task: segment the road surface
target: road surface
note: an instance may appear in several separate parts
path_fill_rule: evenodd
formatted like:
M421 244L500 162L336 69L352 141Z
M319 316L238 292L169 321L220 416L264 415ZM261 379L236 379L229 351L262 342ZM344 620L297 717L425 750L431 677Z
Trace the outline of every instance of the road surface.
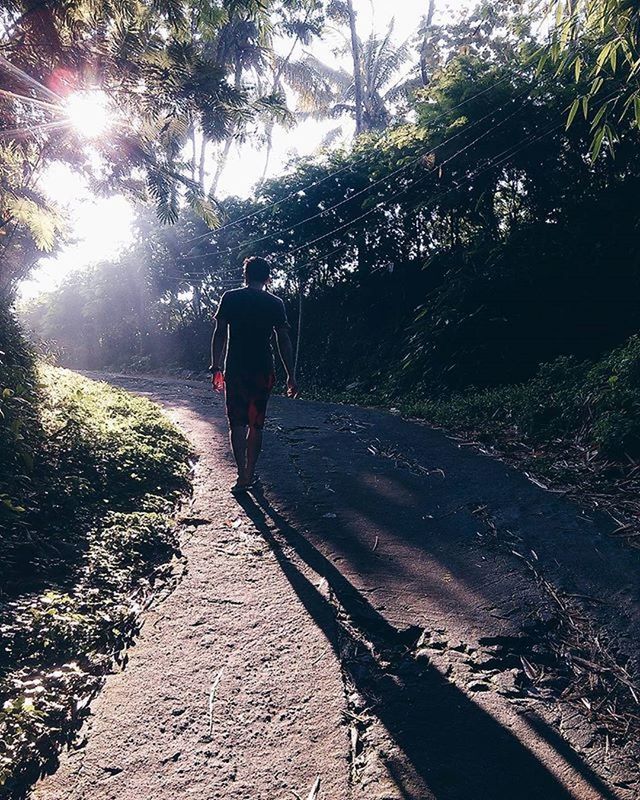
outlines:
M186 570L171 595L148 613L126 669L110 676L75 747L62 757L59 770L35 787L36 800L175 800L315 798L319 800L510 800L629 799L639 797L637 747L628 734L615 735L615 725L629 728L638 660L640 554L614 539L609 524L536 485L512 469L424 425L374 410L273 398L260 471L264 491L238 500L228 493L234 474L228 453L222 401L200 382L108 375L110 381L157 401L191 441L199 456L193 502L180 513Z

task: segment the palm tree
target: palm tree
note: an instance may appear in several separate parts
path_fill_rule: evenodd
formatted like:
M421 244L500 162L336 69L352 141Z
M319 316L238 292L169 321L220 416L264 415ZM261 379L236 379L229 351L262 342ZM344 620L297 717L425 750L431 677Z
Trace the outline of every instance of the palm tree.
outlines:
M214 220L213 209L202 189L206 142L226 139L261 114L279 111L273 98L250 95L240 81L227 79L246 67L245 55L228 56L227 26L257 26L254 53L263 52L272 11L279 3L247 0L229 4L234 13L207 0L154 0L153 5L145 0L54 0L34 5L33 0L7 0L0 13L0 253L3 273L16 275L17 261L24 266L27 257L14 259L10 252L28 235L36 247L49 248L59 236L59 226L52 209L48 209L37 189L39 173L52 159L82 166L86 142L70 122L66 97L78 91L102 91L114 113L109 135L92 142L106 166L100 179L105 190L124 190L153 199L162 222L174 222L184 198L211 224ZM185 148L198 130L203 138L199 158L185 159ZM3 286L11 282L9 277L0 281Z
M323 16L316 0L303 0L297 4L283 0L274 4L270 14L264 13L251 21L241 17L232 19L220 30L218 40L218 58L234 72L234 84L238 90L246 93L259 113L257 117L264 127L266 147L265 174L267 170L271 151L273 128L276 121L287 119L283 73L299 43L308 44L313 36L321 33ZM245 126L240 125L224 139L209 193L214 195L226 164L232 142L245 131ZM293 40L286 56L278 56L273 44L277 38Z
M422 20L420 33L422 37L420 48L420 74L422 85L427 86L430 80L429 70L431 58L431 47L430 36L432 29L435 10L435 0L429 0L428 8L426 16Z
M364 130L364 90L362 73L361 46L357 33L356 24L356 17L353 6L352 0L347 0L347 13L349 24L351 47L351 52L353 64L353 83L354 107L356 127L356 137Z
M411 49L407 41L398 45L393 42L393 22L391 22L385 34L380 36L373 31L364 42L357 38L357 56L353 61L353 72L341 66L329 66L307 51L304 57L287 65L285 72L287 82L298 91L299 101L298 116L320 119L336 118L346 114L353 118L356 124L356 135L370 131L383 130L397 111L408 91L415 86L415 80L401 74L402 67L410 61Z

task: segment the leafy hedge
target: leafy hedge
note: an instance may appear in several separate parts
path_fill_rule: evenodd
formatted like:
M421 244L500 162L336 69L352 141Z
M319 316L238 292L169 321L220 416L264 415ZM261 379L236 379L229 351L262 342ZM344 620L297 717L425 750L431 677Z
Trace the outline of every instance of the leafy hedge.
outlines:
M27 785L52 763L61 744L72 734L101 678L135 633L138 611L178 547L170 514L182 493L189 489L189 445L153 404L116 389L49 366L37 366L11 318L3 314L0 334L3 353L0 369L0 445L7 456L0 463L0 553L0 797L21 797Z
M591 449L602 457L623 461L626 457L637 458L640 454L640 336L634 336L623 346L612 351L596 362L577 360L571 357L562 357L549 364L542 365L534 377L527 382L478 391L471 390L436 400L408 402L406 409L451 428L470 428L490 435L509 429L530 443L538 444L558 439L567 440Z
M336 391L325 385L305 386L305 394L326 400L397 409L409 416L417 417L485 443L495 452L507 455L521 468L573 492L583 499L597 498L600 508L605 502L617 519L623 518L635 537L639 535L640 504L636 502L640 488L637 465L640 454L640 336L633 336L622 346L593 361L562 357L539 367L535 375L527 381L490 388L470 388L463 392L436 390L429 396L422 384L407 392L394 372L371 373Z
M0 462L0 529L15 517L15 513L20 507L19 499L30 493L32 482L30 474L33 469L35 451L43 446L42 430L38 418L39 394L34 354L22 338L18 327L6 304L0 301L0 451L2 455Z

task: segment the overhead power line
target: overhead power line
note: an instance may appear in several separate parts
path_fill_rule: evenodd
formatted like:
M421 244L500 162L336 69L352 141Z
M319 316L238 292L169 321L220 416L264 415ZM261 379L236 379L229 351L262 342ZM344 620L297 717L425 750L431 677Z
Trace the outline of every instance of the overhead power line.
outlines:
M293 225L264 237L260 237L224 251L203 254L188 260L200 260L218 255L228 255L239 250L243 250L258 243L288 232L328 213L363 194L392 177L406 170L439 148L449 143L490 117L494 116L506 107L507 103L504 103L464 129L435 147L426 149L409 163L387 175L353 195L326 209ZM429 175L453 161L464 152L492 133L521 110L523 103L517 109L500 121L492 128L484 132L441 163L431 169L427 173L374 206L373 208L352 220L310 241L283 253L282 255L291 255L343 230L374 213L389 202L410 189ZM508 102L515 102L528 94L530 86L525 91Z
M481 175L506 163L516 155L528 147L564 126L564 121L549 126L539 135L530 135L493 157L481 168L472 172L454 186L429 199L426 208L434 206L447 196L460 190ZM284 256L290 256L302 249L352 227L388 203L425 180L428 175L423 175L409 186L404 187L378 206L364 213L355 219L306 244L282 254ZM305 267L326 259L343 249L348 248L353 243L343 243L328 253L323 253L303 263ZM209 272L190 273L189 278L174 278L179 282L186 281L196 278L208 277ZM488 134L486 133L450 157L446 163L450 162L464 151ZM518 109L502 121L503 123L516 114Z
M186 240L183 244L191 244L216 235L225 230L276 208L297 196L349 170L369 157L369 152L362 155L339 169L294 190L284 197L237 219L229 221L220 227ZM512 76L507 74L491 85L456 104L430 121L433 124L450 115L454 111L477 99L492 90L497 86L508 80Z
M255 238L235 246L193 256L185 256L182 260L201 260L205 258L212 258L219 255L228 255L245 249L261 242L271 240L276 236L285 235L305 224L329 214L338 208L369 192L373 189L400 174L405 172L429 156L500 112L511 102L516 102L529 92L530 86L525 91L494 109L435 146L426 148L410 161L333 205L319 211L291 225L272 232L267 235ZM452 159L448 159L430 171L436 171ZM463 152L467 147L458 152Z
M284 197L237 219L231 221L216 229L211 230L185 241L184 244L191 244L213 236L229 228L267 212L274 208L278 207L289 200L331 179L352 168L368 157L368 152L343 167L291 192ZM461 101L430 121L434 123L446 117L453 111L473 101L513 77L512 74L507 73L494 83L482 90ZM594 41L588 41L588 33L579 38L583 40L576 49L576 54L582 52L585 48L606 40L605 36ZM231 252L242 249L249 244L226 250L221 250L207 255L211 256ZM314 219L322 213L326 213L332 209L325 209L309 219ZM272 237L273 235L256 240L254 242L262 241ZM347 203L353 196L342 201ZM295 224L297 225L304 224L304 221ZM195 256L196 259L205 256ZM284 233L290 229L283 229Z

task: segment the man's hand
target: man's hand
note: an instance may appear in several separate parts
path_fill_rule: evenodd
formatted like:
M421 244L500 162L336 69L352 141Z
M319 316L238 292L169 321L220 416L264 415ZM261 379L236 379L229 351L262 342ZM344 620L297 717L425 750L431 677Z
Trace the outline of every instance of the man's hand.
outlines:
M220 369L213 369L212 372L211 382L214 390L219 393L223 392L224 388L224 375Z
M299 393L298 387L295 378L290 376L287 380L287 397L294 399L298 397Z

